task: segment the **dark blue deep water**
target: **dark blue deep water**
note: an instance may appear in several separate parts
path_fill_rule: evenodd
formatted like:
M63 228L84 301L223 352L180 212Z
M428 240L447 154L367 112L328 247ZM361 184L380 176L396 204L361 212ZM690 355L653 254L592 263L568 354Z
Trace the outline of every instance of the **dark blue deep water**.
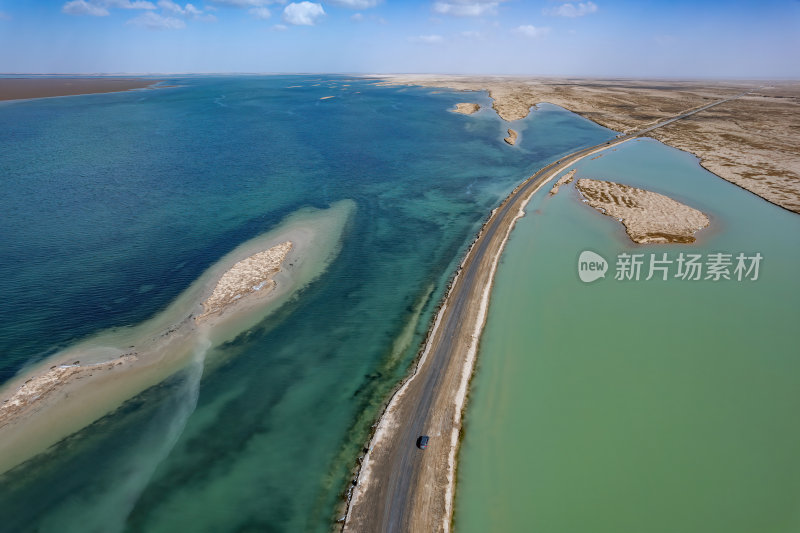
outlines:
M321 277L262 323L220 348L223 363L205 369L196 407L180 430L170 438L170 415L180 410L187 377L180 374L130 400L123 407L0 478L0 530L7 532L173 532L325 531L331 526L356 457L384 396L404 373L417 350L450 275L484 218L514 186L547 162L575 149L611 138L614 133L555 106L543 105L513 127L522 133L515 148L501 141L508 126L495 115L485 94L376 86L374 80L306 76L170 78L173 88L6 103L0 105L0 380L7 381L21 368L102 329L138 323L159 312L208 267L240 243L275 227L284 217L306 206L324 208L341 199L352 199L357 207L344 235L338 257ZM462 101L477 101L486 107L476 115L462 116L447 110ZM409 342L397 342L408 327L413 333Z

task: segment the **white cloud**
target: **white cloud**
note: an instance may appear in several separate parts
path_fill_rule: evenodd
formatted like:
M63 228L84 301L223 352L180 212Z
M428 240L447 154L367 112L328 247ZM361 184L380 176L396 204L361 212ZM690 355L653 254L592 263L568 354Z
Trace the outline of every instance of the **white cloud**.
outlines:
M327 3L342 7L354 9L365 9L377 6L382 0L327 0Z
M109 7L125 9L142 9L153 10L157 8L152 2L144 0L95 0L96 3Z
M259 7L267 5L278 2L281 3L280 0L210 0L215 4L238 8L248 8Z
M356 13L350 17L352 21L360 22L364 20L364 18L363 14L359 13Z
M307 1L296 3L291 3L285 7L283 14L283 20L288 23L294 25L302 25L313 26L319 19L326 14L321 4Z
M438 44L443 42L444 38L440 35L418 35L420 36L409 37L409 41L413 43L426 44Z
M187 3L184 8L171 0L160 0L157 5L163 10L161 11L173 15L178 15L189 18L199 18L203 12L190 3Z
M571 17L569 18L579 17L596 12L598 10L598 6L591 1L586 1L588 2L573 4L568 2L553 8L543 10L544 14L555 16Z
M84 0L73 0L64 4L61 11L66 14L75 15L105 16L109 16L109 11L104 7L91 3L87 2Z
M486 39L482 32L476 31L463 31L459 34L463 37L469 39L482 40Z
M463 17L474 16L493 15L497 13L497 8L500 2L496 1L453 0L447 1L438 1L433 3L433 11L440 14L450 15Z
M550 31L550 27L538 27L531 25L522 25L514 29L515 32L532 38L538 38L547 35Z
M62 7L62 12L73 15L109 16L109 8L154 10L156 7L153 3L145 0L72 0L65 3Z
M268 8L264 7L253 7L247 11L256 18L263 20L269 19L271 17L271 13Z
M169 17L149 11L139 16L129 20L127 24L143 27L148 29L157 30L180 29L185 27L185 22L179 18Z
M281 24L277 24L272 26L272 30L277 31L284 31L288 30L288 27L285 25Z

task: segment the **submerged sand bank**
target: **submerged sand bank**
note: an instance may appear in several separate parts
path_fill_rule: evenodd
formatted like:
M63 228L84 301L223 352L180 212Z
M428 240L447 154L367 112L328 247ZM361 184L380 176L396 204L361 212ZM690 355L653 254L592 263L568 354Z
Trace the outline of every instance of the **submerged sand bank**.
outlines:
M158 83L160 80L136 78L69 78L61 77L47 78L37 77L35 78L0 78L0 100L28 99L61 96L117 92L146 88Z
M624 225L627 233L634 242L642 244L663 243L690 243L695 241L694 233L709 225L709 219L704 213L658 193L613 182L580 178L576 183L576 187L586 199L589 205L601 212L618 220Z
M234 338L261 321L321 274L337 254L345 226L356 205L351 201L342 201L325 210L303 209L288 217L275 229L240 245L213 265L162 312L139 325L103 332L62 351L35 366L20 372L19 376L0 389L0 473L32 457L115 409L129 398L162 381L182 368L197 355ZM235 295L227 290L239 290Z

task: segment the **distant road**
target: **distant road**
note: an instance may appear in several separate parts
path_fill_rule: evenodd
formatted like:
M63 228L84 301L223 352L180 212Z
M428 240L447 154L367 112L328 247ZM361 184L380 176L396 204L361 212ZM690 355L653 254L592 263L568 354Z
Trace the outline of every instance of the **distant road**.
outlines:
M626 134L604 143L576 151L541 169L515 189L492 214L468 253L437 317L437 323L428 338L423 357L415 373L392 399L366 455L344 526L347 533L391 533L449 531L453 504L453 478L463 402L462 396L471 373L481 330L485 321L489 294L497 263L511 229L534 192L552 178L585 157L646 134L650 131L747 94L743 93L686 112L630 134ZM414 445L420 435L431 435L429 447L423 452Z

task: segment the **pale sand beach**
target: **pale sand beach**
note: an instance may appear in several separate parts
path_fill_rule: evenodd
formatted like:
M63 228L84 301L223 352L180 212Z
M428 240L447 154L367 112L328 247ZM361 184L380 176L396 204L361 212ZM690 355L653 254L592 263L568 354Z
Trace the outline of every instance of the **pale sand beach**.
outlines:
M338 253L343 231L356 206L346 199L325 210L303 209L289 216L275 229L240 245L213 265L162 312L140 325L102 332L23 370L0 390L0 473L44 451L52 445L96 420L147 388L159 383L183 367L195 357L253 327L321 274Z
M800 213L800 148L796 141L800 128L800 81L657 80L420 75L377 75L387 85L411 85L469 91L488 91L494 109L503 120L512 121L526 117L532 107L545 102L561 106L603 126L625 133L637 130L685 110L700 107L709 102L748 91L747 95L649 133L651 137L698 156L702 166L718 176L786 209Z
M452 112L462 114L469 115L475 113L480 110L480 105L475 103L457 103L455 109L451 109Z
M696 239L694 234L709 225L709 218L701 212L661 194L613 182L583 178L577 181L575 185L590 206L604 214L619 220L624 226L629 237L635 242L641 244L672 243L693 243Z
M38 77L36 78L0 78L0 100L13 100L101 93L119 92L150 87L161 80L134 78L72 78L58 77L48 78Z

